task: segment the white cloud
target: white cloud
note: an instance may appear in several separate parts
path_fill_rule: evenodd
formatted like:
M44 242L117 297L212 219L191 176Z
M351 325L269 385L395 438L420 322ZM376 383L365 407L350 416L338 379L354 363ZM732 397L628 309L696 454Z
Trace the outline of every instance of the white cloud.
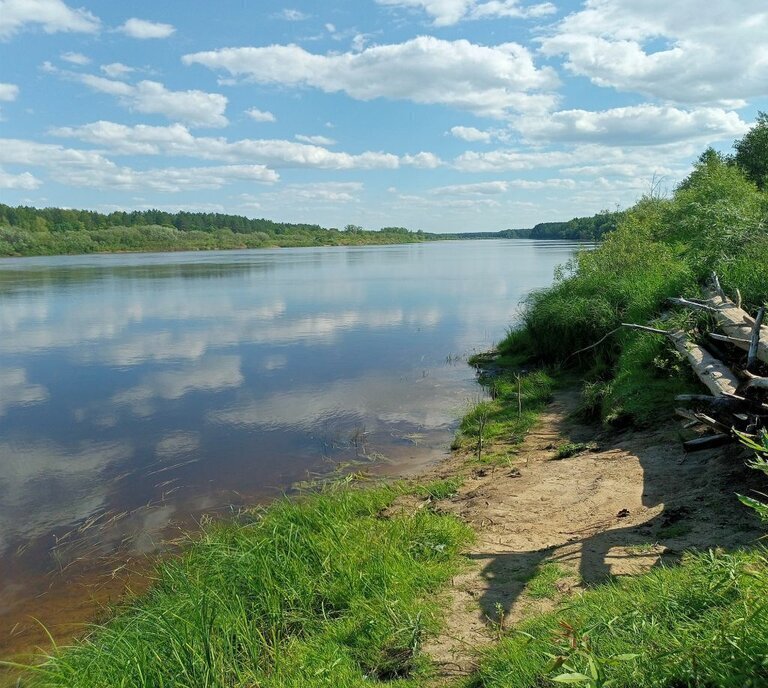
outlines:
M648 146L688 140L702 140L707 142L736 137L744 133L749 127L736 113L717 108L703 108L692 110L683 110L673 107L645 104L637 106L617 108L604 111L568 110L537 117L523 117L516 121L515 126L529 142L594 142L622 146Z
M10 102L15 100L18 96L19 92L19 88L17 85L8 83L0 83L0 101Z
M68 185L125 191L147 190L168 193L198 189L218 189L233 181L247 181L269 183L275 182L280 178L277 173L263 165L253 164L241 164L185 168L171 167L140 170L118 165L97 152L65 148L61 146L14 139L0 139L0 163L27 165L46 169L60 182ZM31 185L40 183L31 176L19 175Z
M634 0L587 0L584 9L567 16L542 42L542 51L549 56L565 55L567 69L575 74L588 77L597 85L643 94L675 103L725 103L731 105L752 97L763 96L768 90L768 52L765 47L765 37L768 33L768 14L764 0L742 0L737 3L715 2L703 3L699 0L648 0L641 3Z
M353 98L366 101L378 98L405 100L425 104L440 104L495 118L504 118L512 111L527 111L551 108L557 99L551 91L559 84L555 72L549 67L537 68L529 51L519 44L509 43L489 47L474 44L466 40L447 41L427 36L421 36L403 43L368 47L360 52L321 55L311 53L296 45L276 45L265 47L228 48L185 55L182 59L185 64L200 64L257 83L301 87L313 87L329 93L344 92Z
M130 18L122 25L117 30L133 38L142 39L160 39L169 37L176 31L175 27L171 24L149 21L137 18Z
M60 55L61 59L72 64L81 65L86 65L90 63L91 59L85 55L81 53L75 52L66 52Z
M124 77L134 71L134 68L128 66L118 62L101 65L100 69L109 77L113 79Z
M314 201L341 203L346 203L358 200L357 196L363 189L363 184L359 182L320 182L307 184L295 184L289 185L278 194L265 194L265 200Z
M467 151L453 161L454 168L466 172L497 172L560 168L566 171L573 171L579 168L591 168L591 174L613 165L631 172L636 176L651 174L662 167L666 169L674 168L678 172L682 173L689 168L691 158L701 151L701 142L684 141L650 146L626 147L595 144L578 144L567 150L501 149L481 152Z
M251 108L246 111L247 115L252 119L257 122L265 122L272 123L277 121L276 116L271 112L267 111L263 111L256 108Z
M434 21L434 26L450 26L467 19L486 19L504 17L516 18L539 17L555 13L557 8L550 2L524 6L517 0L493 0L482 2L475 0L376 0L377 4L386 6L419 9L428 14Z
M278 18L283 19L289 21L302 21L308 19L310 15L295 9L286 8L280 12L275 15Z
M432 153L428 152L421 152L414 155L406 154L401 159L402 164L422 169L434 169L443 164L439 157Z
M126 167L113 167L70 170L65 181L68 185L127 191L147 190L168 193L202 189L218 189L234 181L248 181L266 183L278 182L279 174L261 165L228 165L184 168L163 168L144 170L137 170Z
M488 195L493 195L506 193L509 187L509 182L503 181L491 181L471 184L453 185L439 187L431 190L430 193L434 195L446 195L450 196L459 195L483 196Z
M34 190L40 186L42 182L30 173L26 172L19 174L12 174L7 172L0 168L0 188L7 189Z
M245 139L230 141L222 137L196 137L184 126L176 124L165 127L142 125L130 126L109 122L101 121L77 127L66 127L54 129L51 133L58 136L78 139L107 148L122 154L173 155L232 163L242 162L263 164L275 168L364 169L396 169L402 164L418 162L424 162L423 157L399 157L389 153L368 151L358 154L331 151L320 146L278 139Z
M67 32L74 32L95 33L100 29L100 23L97 17L83 9L72 9L60 0L0 0L0 40L9 38L29 25L39 25L46 33Z
M305 143L316 145L325 146L335 145L337 142L333 139L324 136L318 135L307 136L309 135L296 134L294 138L299 141Z
M227 125L228 121L224 114L228 101L224 95L197 90L171 91L159 82L144 80L134 85L93 75L69 75L94 90L118 97L122 104L132 110L143 113L164 115L168 120L184 122L193 126L222 127Z
M455 137L468 142L489 142L492 137L490 133L473 127L459 126L455 126L450 129L450 133Z

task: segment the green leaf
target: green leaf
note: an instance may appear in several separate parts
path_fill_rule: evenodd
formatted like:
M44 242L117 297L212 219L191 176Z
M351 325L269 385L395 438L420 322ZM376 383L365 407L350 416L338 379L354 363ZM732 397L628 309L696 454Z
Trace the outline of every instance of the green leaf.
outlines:
M592 679L588 676L584 674L580 673L570 673L566 674L563 674L553 678L553 682L571 684L590 682Z

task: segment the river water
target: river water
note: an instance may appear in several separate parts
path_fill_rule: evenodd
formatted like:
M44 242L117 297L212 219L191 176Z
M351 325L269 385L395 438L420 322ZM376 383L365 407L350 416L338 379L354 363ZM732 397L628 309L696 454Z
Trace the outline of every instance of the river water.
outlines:
M465 356L488 347L503 336L526 292L551 283L553 268L573 255L574 243L518 240L489 240L388 246L0 259L0 648L15 614L37 609L29 602L75 563L123 553L152 552L170 525L275 495L300 481L334 471L340 464L404 472L444 456L463 410L479 392Z

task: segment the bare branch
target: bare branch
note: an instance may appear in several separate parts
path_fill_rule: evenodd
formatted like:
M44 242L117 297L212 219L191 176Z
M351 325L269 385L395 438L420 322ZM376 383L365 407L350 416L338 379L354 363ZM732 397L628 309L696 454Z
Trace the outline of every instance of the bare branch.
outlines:
M762 325L766 310L765 305L759 309L759 310L756 316L749 347L746 369L750 370L756 365L759 348L761 331Z

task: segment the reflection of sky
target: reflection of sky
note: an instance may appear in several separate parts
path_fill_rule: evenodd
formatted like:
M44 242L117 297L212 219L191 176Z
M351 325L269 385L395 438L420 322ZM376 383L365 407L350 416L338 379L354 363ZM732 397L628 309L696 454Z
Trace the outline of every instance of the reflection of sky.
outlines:
M526 291L549 283L555 265L567 259L573 247L556 243L490 241L383 247L107 256L0 260L0 523L5 545L87 517L95 509L134 509L167 493L167 482L176 480L185 500L215 504L214 491L282 488L318 463L329 447L317 439L358 426L373 434L377 452L387 454L387 438L426 432L445 443L468 398L477 394L469 367L446 364L446 357L485 347L503 335ZM161 481L156 475L157 466L165 466Z

